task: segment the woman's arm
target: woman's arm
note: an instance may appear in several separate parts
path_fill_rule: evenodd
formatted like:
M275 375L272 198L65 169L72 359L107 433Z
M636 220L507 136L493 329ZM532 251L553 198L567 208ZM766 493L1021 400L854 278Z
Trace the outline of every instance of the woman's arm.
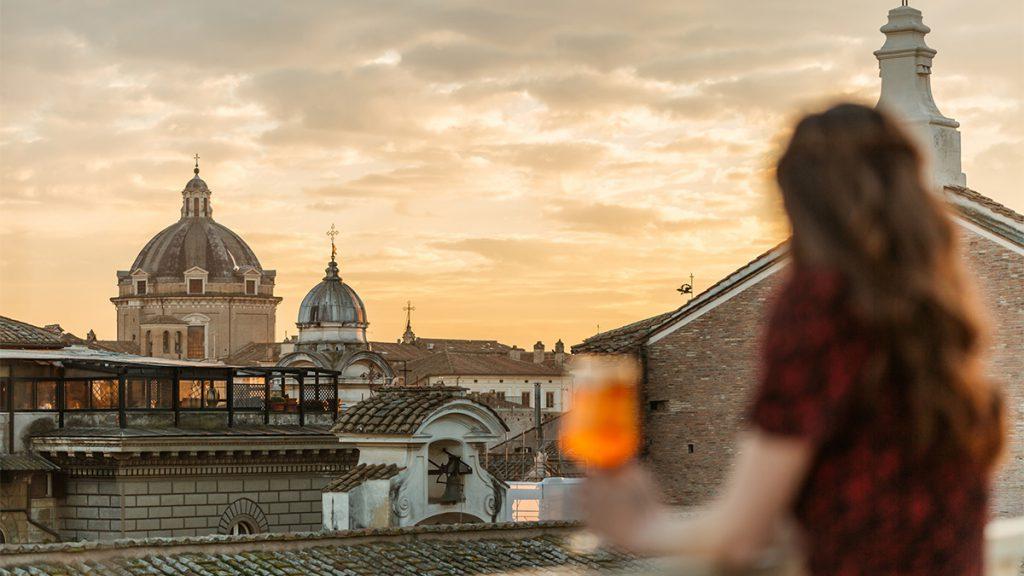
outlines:
M586 511L590 528L613 543L643 554L662 556L679 555L695 556L730 565L747 564L770 542L774 529L784 518L804 479L813 454L813 446L804 440L752 431L742 435L734 466L723 492L705 512L692 519L682 520L656 501L654 485L638 467L590 478L586 491Z

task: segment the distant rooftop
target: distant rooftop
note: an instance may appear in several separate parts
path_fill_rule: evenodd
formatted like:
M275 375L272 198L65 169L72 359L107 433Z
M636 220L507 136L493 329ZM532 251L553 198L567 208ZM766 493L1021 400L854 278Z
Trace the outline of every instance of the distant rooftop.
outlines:
M590 552L573 551L566 539L578 526L562 522L442 525L395 529L376 529L326 533L265 534L252 536L217 536L48 544L8 545L0 557L0 574L68 575L73 574L122 575L183 574L230 576L256 574L383 576L415 576L431 574L547 574L556 567L573 570L578 575L642 569L647 563L620 552L601 550Z

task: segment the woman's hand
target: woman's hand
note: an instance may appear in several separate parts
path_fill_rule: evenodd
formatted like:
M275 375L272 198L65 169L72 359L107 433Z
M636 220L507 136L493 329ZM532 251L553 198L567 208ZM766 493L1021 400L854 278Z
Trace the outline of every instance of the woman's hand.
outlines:
M670 552L665 547L667 532L672 532L673 522L669 521L666 507L661 504L656 486L648 473L635 462L622 468L606 471L593 471L583 486L581 503L587 527L609 544L639 554L658 555Z

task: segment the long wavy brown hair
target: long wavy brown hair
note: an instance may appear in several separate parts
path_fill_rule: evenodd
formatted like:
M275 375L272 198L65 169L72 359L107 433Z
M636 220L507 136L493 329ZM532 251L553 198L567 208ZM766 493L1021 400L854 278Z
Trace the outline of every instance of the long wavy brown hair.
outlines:
M982 357L986 331L980 308L963 268L954 225L938 192L931 189L922 170L922 156L906 132L884 113L861 105L843 104L801 120L777 166L777 178L792 227L791 249L795 265L827 265L837 270L847 282L852 310L878 344L857 397L869 405L881 386L901 386L908 412L912 447L918 456L967 453L984 466L994 465L1004 445L1005 423L999 393L984 375Z

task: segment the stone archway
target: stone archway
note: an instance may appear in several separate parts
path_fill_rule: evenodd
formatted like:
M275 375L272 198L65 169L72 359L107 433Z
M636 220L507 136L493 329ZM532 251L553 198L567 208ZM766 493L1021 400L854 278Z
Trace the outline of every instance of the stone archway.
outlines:
M267 532L269 527L265 514L257 503L247 498L241 498L231 503L222 514L218 527L218 533L227 535L234 534L255 534ZM245 530L240 529L243 525Z

